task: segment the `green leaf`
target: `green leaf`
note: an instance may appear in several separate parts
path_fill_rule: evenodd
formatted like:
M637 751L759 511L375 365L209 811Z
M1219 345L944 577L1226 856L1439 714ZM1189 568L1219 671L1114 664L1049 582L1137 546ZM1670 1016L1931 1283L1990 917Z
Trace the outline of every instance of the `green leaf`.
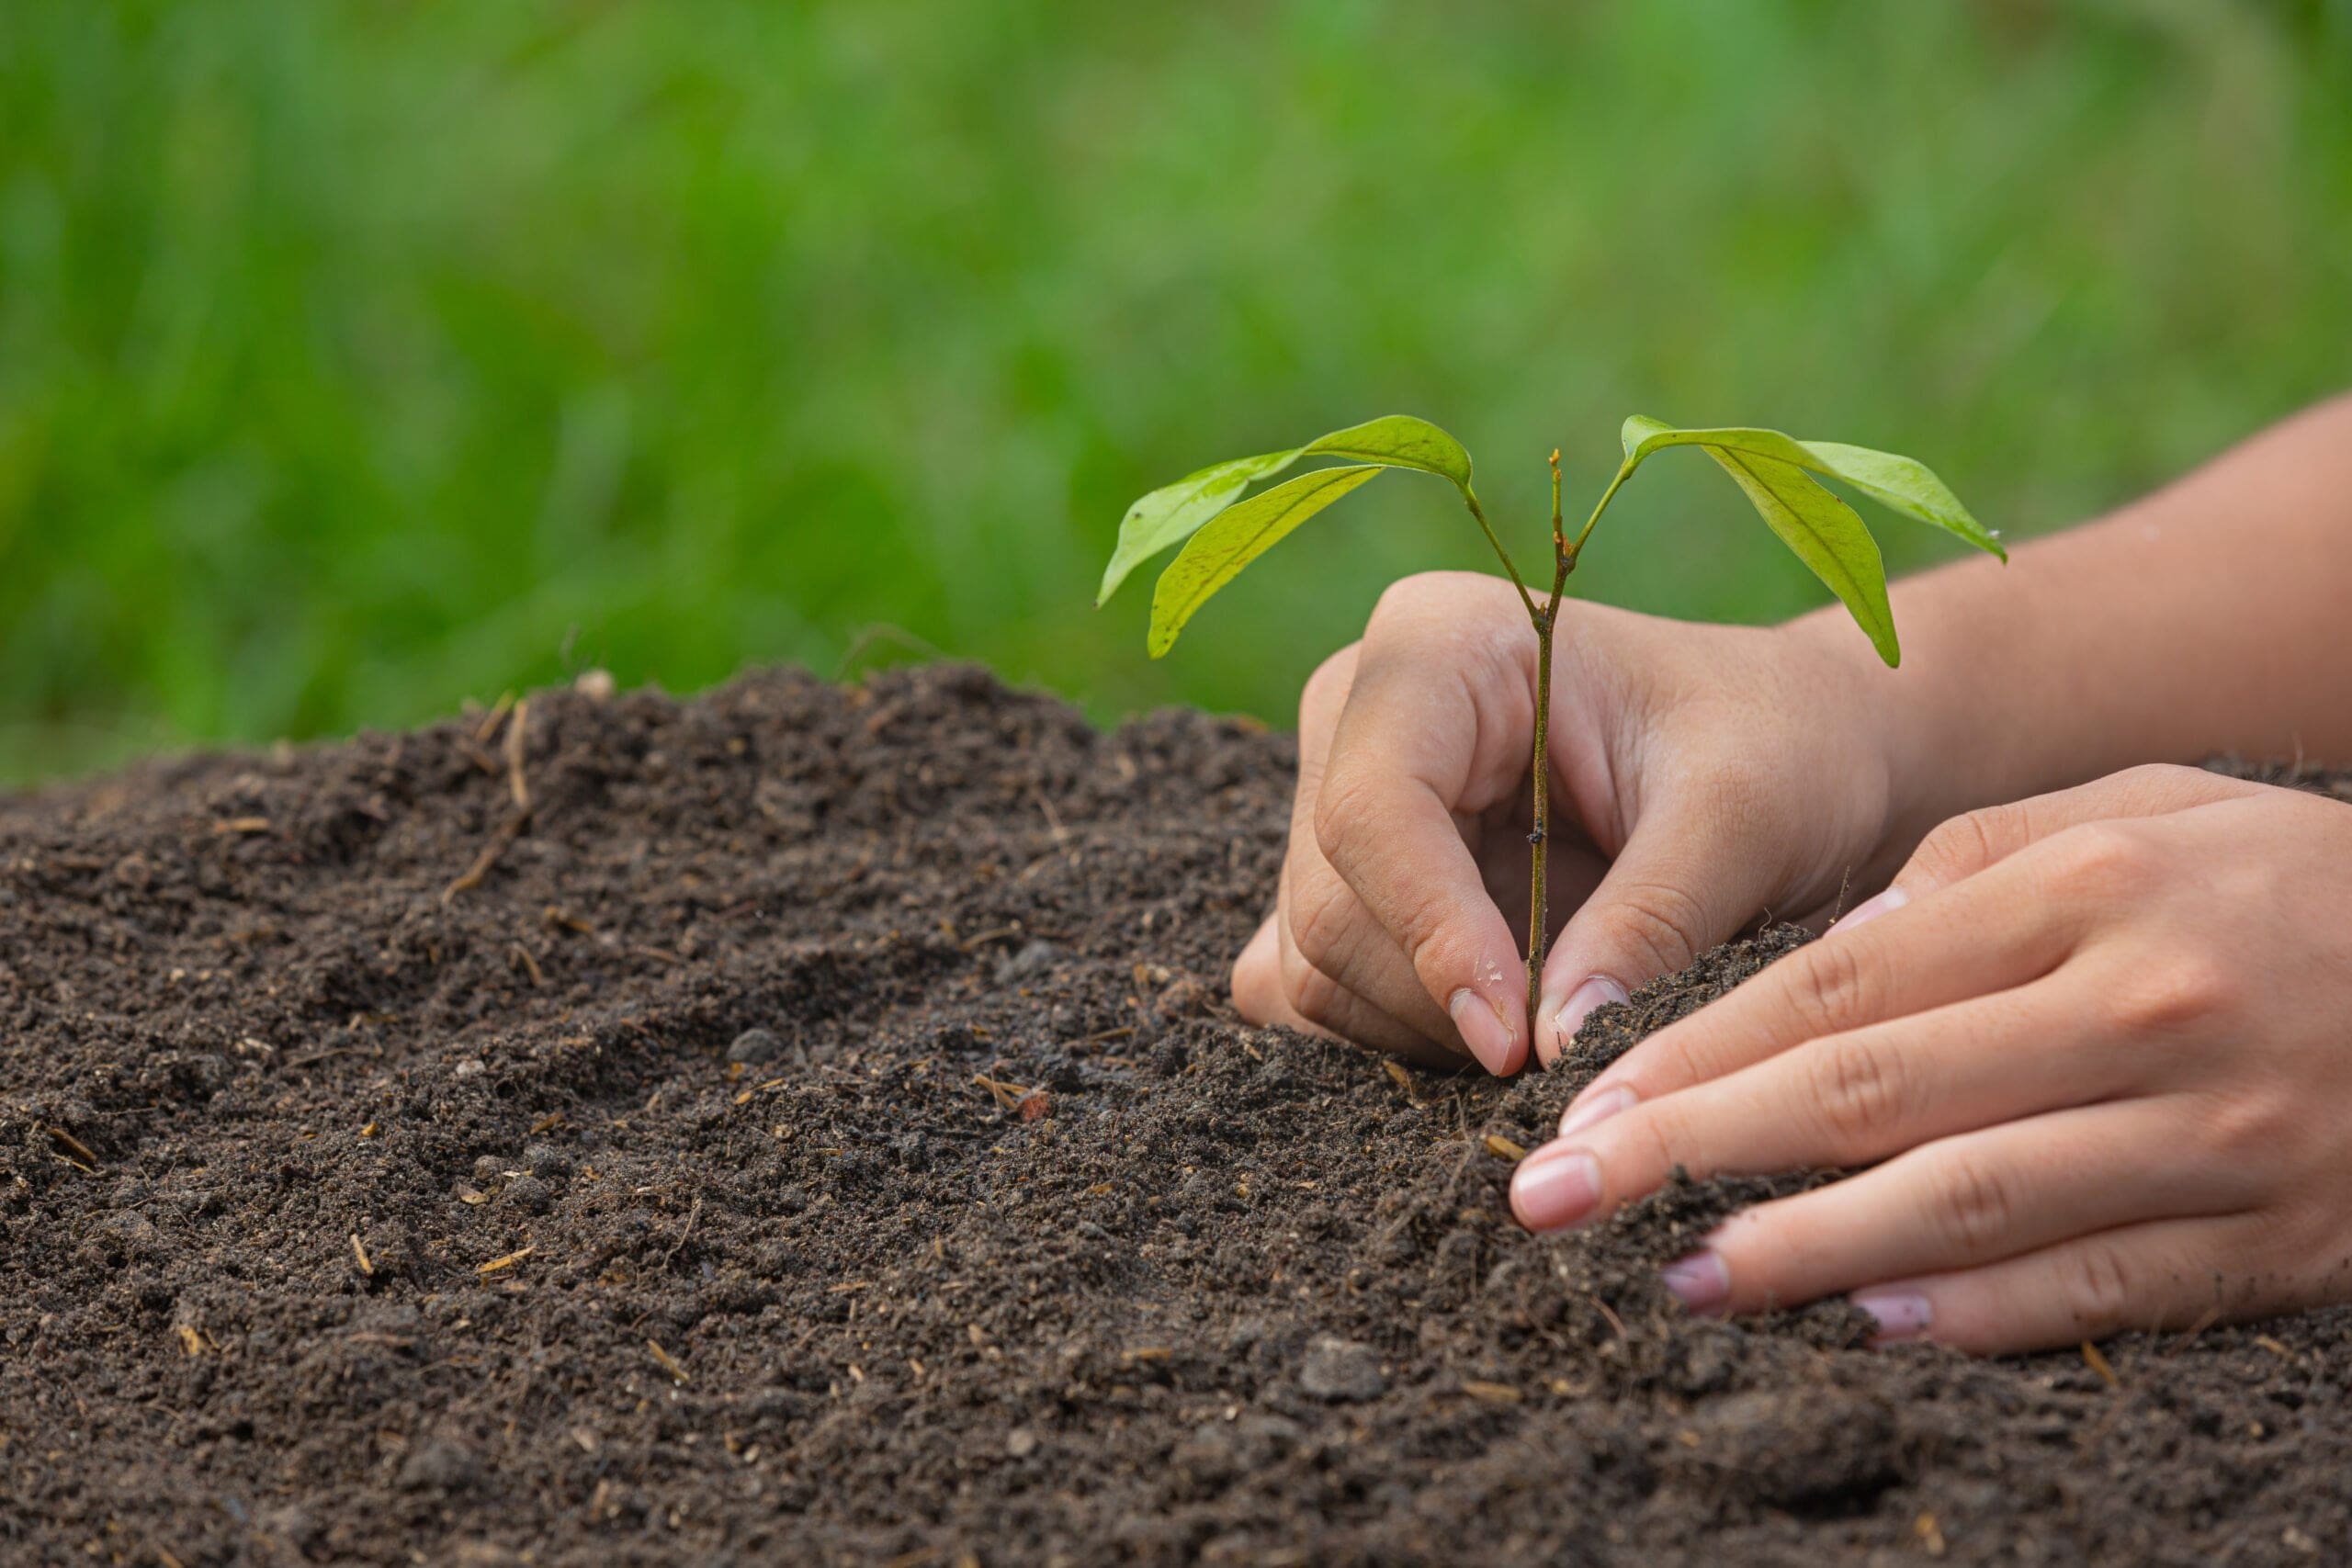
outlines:
M1755 451L1713 446L1702 446L1735 479L1775 534L1840 598L1889 668L1900 664L1900 649L1893 620L1882 556L1867 528L1849 506L1822 487L1798 466Z
M1900 513L1941 528L2005 561L2007 556L1996 535L1979 524L1945 483L1921 463L1903 456L1838 443L1798 440L1777 431L1746 428L1681 430L1639 415L1625 420L1622 434L1628 471L1655 451L1669 446L1692 445L1756 453L1841 480Z
M1470 456L1458 440L1438 426L1410 415L1389 415L1326 434L1301 449L1303 455L1325 455L1423 471L1444 477L1466 493L1471 488L1472 466Z
M1235 502L1250 483L1281 472L1303 457L1323 456L1350 458L1383 467L1417 469L1444 477L1467 494L1471 484L1471 459L1461 443L1442 429L1413 416L1390 415L1328 434L1302 446L1228 461L1206 468L1142 497L1129 508L1097 593L1099 608L1141 561L1189 537Z
M1248 565L1315 514L1378 475L1385 465L1372 464L1321 469L1304 474L1229 508L1201 528L1164 571L1155 588L1148 647L1152 658L1164 657L1193 614Z
M1168 547L1182 542L1234 502L1252 481L1282 470L1299 457L1302 449L1294 449L1234 459L1206 468L1142 497L1129 508L1098 592L1097 607L1104 603L1136 565Z
M1682 429L1641 416L1632 416L1624 422L1621 435L1625 453L1625 465L1629 469L1657 451L1673 446L1700 446L1753 453L1804 468L1817 467L1816 460L1803 444L1778 431L1737 427Z
M1852 509L1810 477L1805 468L1819 466L1803 445L1778 432L1739 428L1685 431L1636 415L1625 421L1622 434L1627 473L1653 453L1672 446L1699 446L1731 476L1775 534L1839 597L1889 667L1899 663L1900 652L1889 604L1883 558L1872 536Z
M2006 562L2007 557L1996 534L1979 524L1944 482L1920 462L1902 456L1849 445L1807 440L1799 444L1814 460L1805 466L1841 480L1895 512L1945 530Z

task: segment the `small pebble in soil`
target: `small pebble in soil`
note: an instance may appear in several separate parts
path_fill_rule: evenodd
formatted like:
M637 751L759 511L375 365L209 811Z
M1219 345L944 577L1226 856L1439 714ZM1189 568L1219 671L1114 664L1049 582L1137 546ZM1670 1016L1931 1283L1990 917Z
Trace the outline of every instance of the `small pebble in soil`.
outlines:
M763 1065L775 1060L784 1048L782 1040L772 1032L760 1028L752 1028L739 1034L729 1045L725 1059L731 1064Z
M1038 1438L1033 1431L1024 1427L1016 1427L1008 1432L1005 1441L1006 1451L1009 1456L1015 1459L1024 1458L1035 1452L1038 1446Z
M1377 1353L1368 1346L1324 1335L1310 1343L1302 1359L1298 1376L1301 1389L1309 1395L1329 1402L1361 1402L1377 1398L1385 1389L1385 1380Z
M545 1213L552 1205L554 1193L548 1183L535 1176L526 1174L511 1180L499 1194L498 1202L533 1214Z
M398 1473L396 1484L404 1491L444 1492L458 1489L475 1472L476 1457L462 1445L439 1439L429 1439L410 1453Z
M264 1511L256 1520L265 1535L283 1538L299 1545L306 1542L319 1532L314 1516L299 1505L286 1505Z
M1040 939L1029 942L1012 956L1000 963L996 971L996 982L1002 987L1015 987L1035 981L1047 974L1063 956L1063 949L1052 942Z

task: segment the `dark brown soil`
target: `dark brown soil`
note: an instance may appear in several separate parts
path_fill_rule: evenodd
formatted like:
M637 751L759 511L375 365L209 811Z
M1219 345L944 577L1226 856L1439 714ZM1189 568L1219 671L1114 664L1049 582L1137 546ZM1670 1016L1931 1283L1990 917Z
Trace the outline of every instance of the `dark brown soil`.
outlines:
M542 694L507 717L272 757L205 758L0 805L0 1551L7 1562L2343 1562L2352 1551L2352 1313L2108 1346L2114 1387L2078 1353L2000 1362L1858 1348L1842 1309L1726 1325L1679 1315L1653 1272L1742 1191L1679 1188L1594 1237L1536 1240L1507 1218L1508 1145L1537 1142L1576 1079L1401 1076L1348 1049L1238 1025L1221 1002L1225 965L1268 900L1284 831L1289 742L1239 725L1170 713L1108 735L969 670L933 669L842 691L791 673L753 676L695 703ZM1798 940L1785 932L1724 953L1601 1019L1590 1039L1620 1046Z

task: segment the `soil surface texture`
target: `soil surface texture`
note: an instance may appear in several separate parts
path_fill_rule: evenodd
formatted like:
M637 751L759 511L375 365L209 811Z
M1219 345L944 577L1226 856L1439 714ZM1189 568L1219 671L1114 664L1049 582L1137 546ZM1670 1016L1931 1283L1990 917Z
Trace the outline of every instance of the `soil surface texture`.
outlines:
M1285 832L1292 742L1250 726L1174 712L1099 734L1060 704L943 666L839 688L791 672L753 675L696 701L557 692L429 729L314 749L183 761L0 803L0 1552L5 1562L904 1563L2322 1563L2352 1561L2352 1312L2179 1333L2015 1360L1864 1348L1842 1306L1730 1324L1679 1314L1655 1273L1727 1209L1781 1183L1682 1184L1588 1236L1534 1239L1508 1217L1507 1176L1595 1064L1803 940L1785 929L1728 948L1595 1019L1578 1068L1512 1082L1406 1071L1342 1046L1241 1025L1223 1000L1226 966L1270 900Z

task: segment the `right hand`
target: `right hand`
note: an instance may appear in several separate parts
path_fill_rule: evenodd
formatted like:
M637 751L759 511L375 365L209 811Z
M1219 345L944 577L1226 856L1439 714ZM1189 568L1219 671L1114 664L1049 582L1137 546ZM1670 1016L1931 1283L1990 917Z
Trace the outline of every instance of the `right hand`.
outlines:
M1551 948L1532 1043L1548 1066L1589 1012L1731 938L1763 911L1792 919L1828 913L1893 871L1908 849L1896 826L1917 815L1896 797L1885 678L1859 633L1818 616L1773 629L1684 624L1571 601L1557 622L1549 749L1555 807L1550 848ZM1430 573L1402 580L1384 594L1361 641L1332 656L1306 683L1300 708L1298 790L1276 908L1236 961L1233 998L1247 1020L1334 1035L1438 1066L1467 1054L1498 1075L1524 1066L1530 1043L1524 957L1536 638L1516 591L1504 580L1470 573Z

